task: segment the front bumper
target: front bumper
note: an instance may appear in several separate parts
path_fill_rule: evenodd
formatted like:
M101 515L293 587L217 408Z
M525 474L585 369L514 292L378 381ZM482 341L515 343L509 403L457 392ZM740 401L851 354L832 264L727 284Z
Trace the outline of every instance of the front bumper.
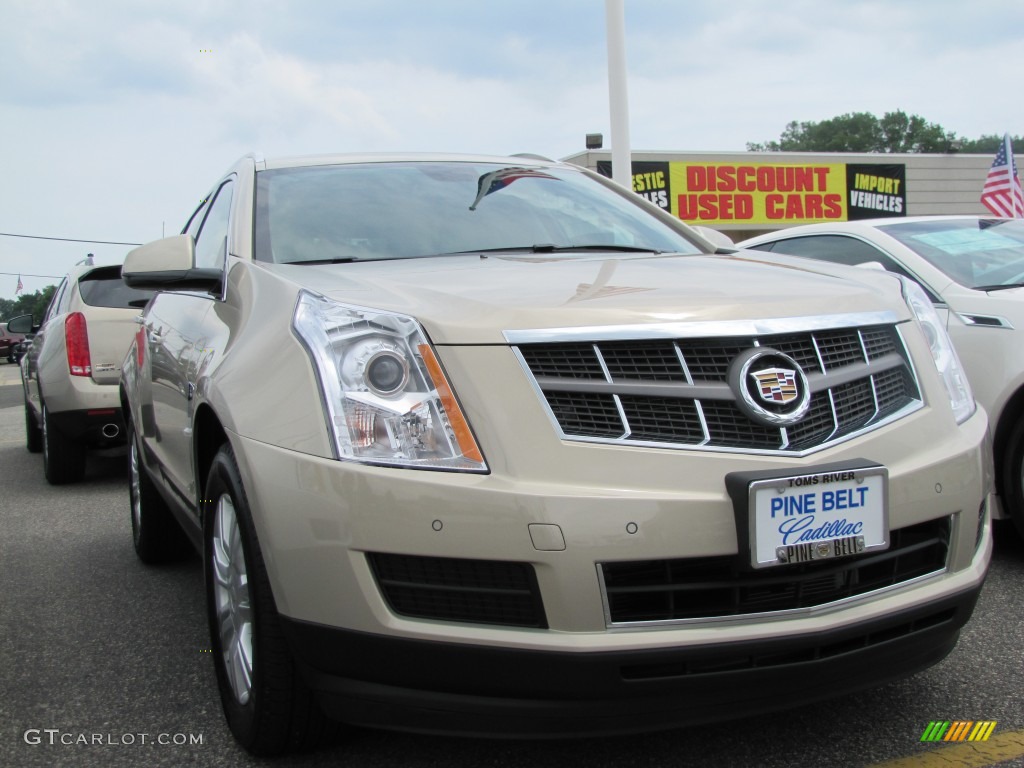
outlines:
M980 587L881 621L863 622L813 635L769 641L594 653L550 652L399 639L288 621L285 630L300 671L330 717L356 725L456 735L558 737L639 732L739 718L763 712L799 706L850 693L909 675L937 663L954 648L959 630L972 613Z
M300 669L330 714L353 723L454 733L560 735L635 731L718 719L808 703L881 683L933 665L952 649L981 589L992 550L987 501L991 480L986 417L981 411L958 429L923 433L933 422L925 410L859 441L804 459L562 445L563 456L576 456L564 479L516 476L493 461L491 475L400 470L345 463L290 451L231 434L275 597ZM778 473L855 458L876 461L889 469L890 525L894 530L945 517L950 521L946 568L892 587L806 609L749 614L725 618L619 626L610 620L600 575L600 563L737 555L735 512L723 479L729 472L777 469ZM525 563L535 576L546 620L537 626L508 626L402 615L385 599L372 563L380 552L411 557ZM581 466L590 468L591 483L580 483Z

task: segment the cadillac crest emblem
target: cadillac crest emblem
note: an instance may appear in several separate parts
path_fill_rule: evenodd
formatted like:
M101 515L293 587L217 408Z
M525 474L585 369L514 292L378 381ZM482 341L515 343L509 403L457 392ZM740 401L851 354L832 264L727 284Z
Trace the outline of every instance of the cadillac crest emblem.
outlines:
M761 398L768 403L776 403L787 404L796 399L799 395L796 379L796 371L791 369L778 368L774 367L758 371L754 371L750 373L757 381Z
M732 360L727 375L727 381L736 398L736 406L753 421L764 426L779 428L791 426L802 420L810 410L811 390L807 378L800 364L790 355L767 346L755 346L740 353Z

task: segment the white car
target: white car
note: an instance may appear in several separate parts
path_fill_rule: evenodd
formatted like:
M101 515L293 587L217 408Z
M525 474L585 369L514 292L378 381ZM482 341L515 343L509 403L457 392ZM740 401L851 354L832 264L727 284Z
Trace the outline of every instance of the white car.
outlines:
M965 367L977 400L989 414L993 443L998 497L997 516L1009 516L1024 536L1024 300L1024 221L973 216L931 216L877 219L793 227L743 241L738 247L802 256L835 263L853 265L874 263L921 284L940 314Z

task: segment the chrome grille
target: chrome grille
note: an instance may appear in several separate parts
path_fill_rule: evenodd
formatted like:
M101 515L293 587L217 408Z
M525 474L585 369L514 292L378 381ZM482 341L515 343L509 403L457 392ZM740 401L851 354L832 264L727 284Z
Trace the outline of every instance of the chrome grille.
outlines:
M679 338L548 341L515 345L563 438L631 444L652 444L666 447L764 451L794 454L814 451L920 407L921 394L896 324L816 329L804 332L698 338ZM730 366L737 356L756 346L773 348L793 358L805 372L811 389L810 408L802 420L786 428L768 427L751 420L736 404L738 396L727 383Z
M620 400L630 428L630 434L638 439L657 441L677 441L681 436L690 441L702 441L703 433L695 402L668 398L621 396Z
M625 434L621 418L612 395L603 395L584 393L553 393L548 399L549 407L559 414L560 423L567 433L582 436L593 436L620 437Z

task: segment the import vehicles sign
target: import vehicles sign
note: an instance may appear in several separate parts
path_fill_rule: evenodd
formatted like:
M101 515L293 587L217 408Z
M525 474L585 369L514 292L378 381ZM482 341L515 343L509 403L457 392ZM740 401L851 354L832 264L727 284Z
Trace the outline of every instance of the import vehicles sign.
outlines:
M850 164L846 166L848 213L847 220L856 220L887 216L904 216L906 209L906 193L905 188L906 166L901 164L876 165Z

